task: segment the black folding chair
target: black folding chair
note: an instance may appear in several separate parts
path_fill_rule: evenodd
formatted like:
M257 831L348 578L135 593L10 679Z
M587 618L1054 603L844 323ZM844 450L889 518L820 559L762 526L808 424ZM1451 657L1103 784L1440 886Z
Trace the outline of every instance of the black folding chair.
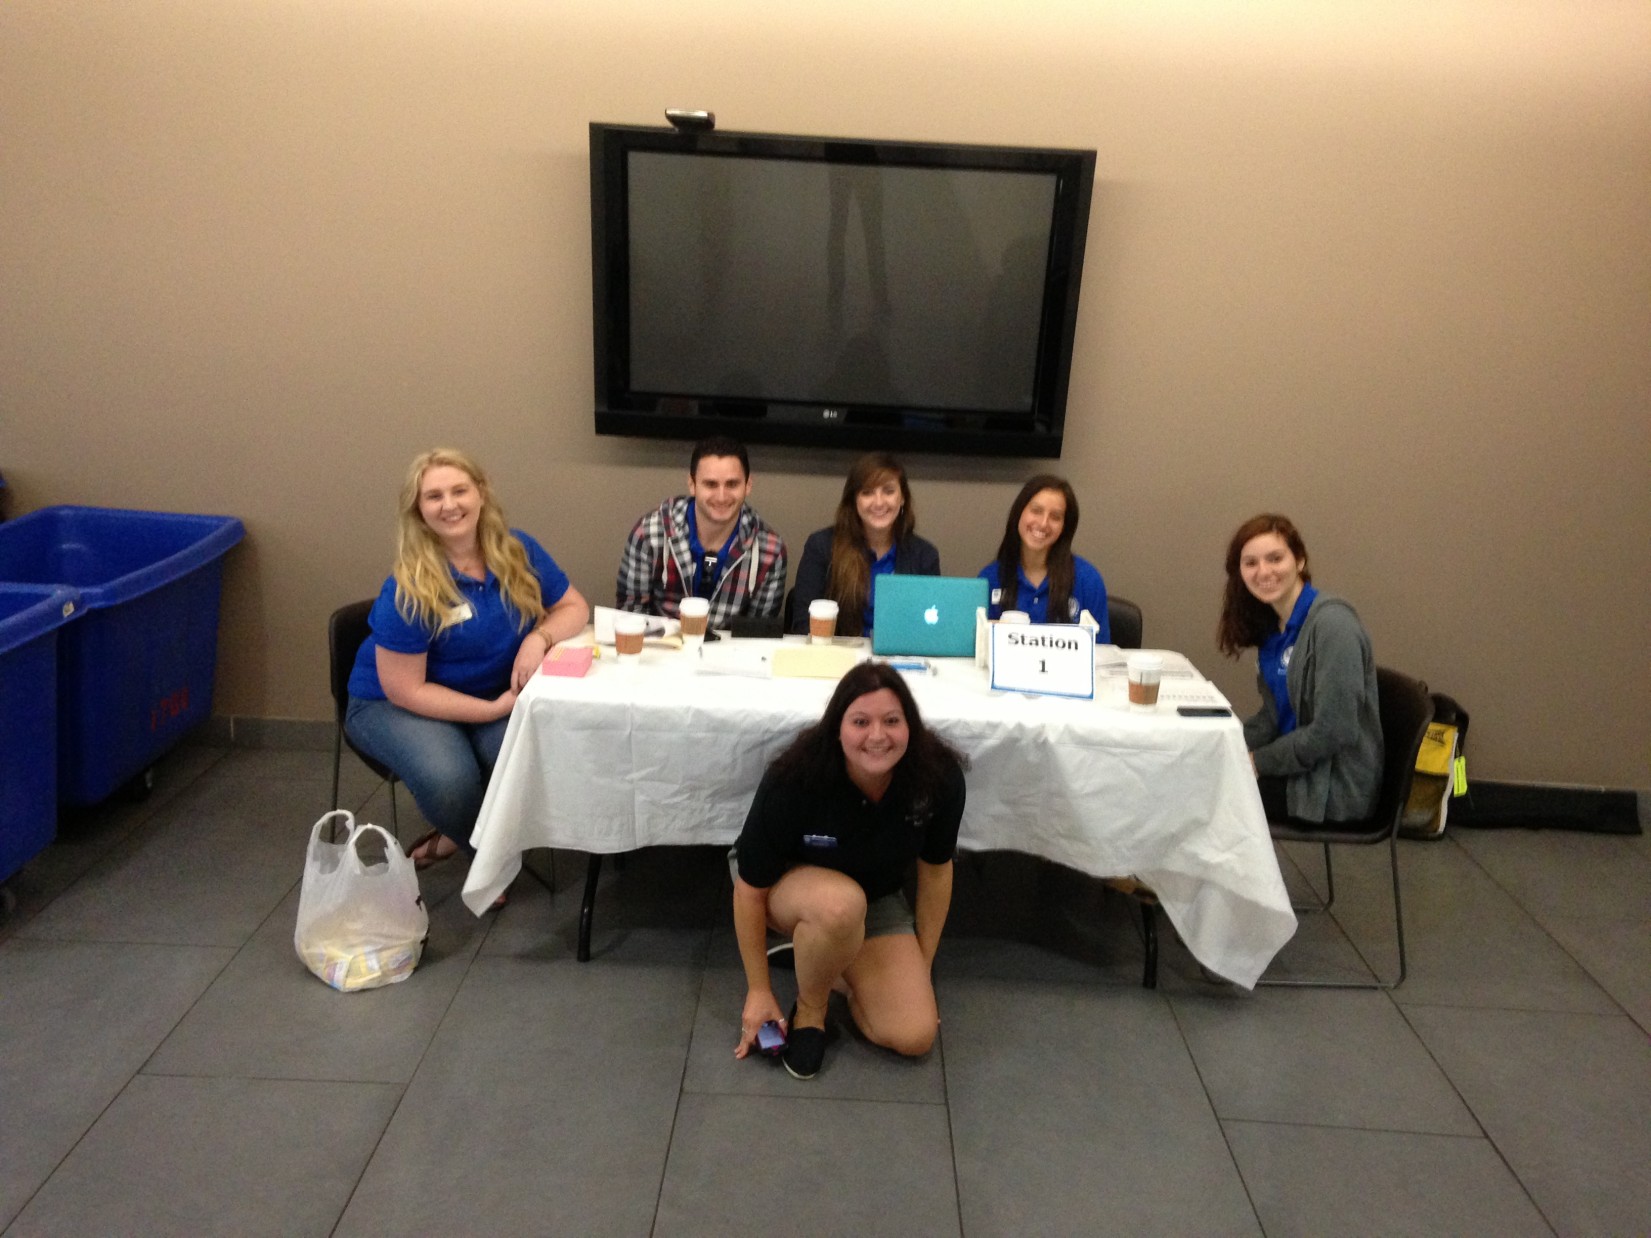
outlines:
M1335 898L1331 845L1388 845L1398 952L1398 976L1391 984L1376 978L1369 982L1307 979L1264 979L1259 983L1270 986L1376 989L1393 989L1405 981L1407 965L1397 851L1397 843L1419 751L1435 708L1425 683L1390 669L1377 667L1378 696L1385 753L1381 789L1375 813L1362 821L1336 824L1335 828L1317 827L1294 821L1268 823L1274 840L1316 842L1323 846L1327 896L1318 910L1328 910Z
M368 618L373 602L369 599L343 606L332 612L328 625L331 692L335 703L335 736L331 802L334 809L339 807L339 790L342 749L346 745L377 775L389 783L392 830L400 841L395 789L398 779L392 770L359 748L345 732L344 722L348 703L348 681L359 650L370 634Z
M1143 620L1141 607L1126 599L1109 595L1107 604L1111 643L1122 649L1141 649L1143 636Z

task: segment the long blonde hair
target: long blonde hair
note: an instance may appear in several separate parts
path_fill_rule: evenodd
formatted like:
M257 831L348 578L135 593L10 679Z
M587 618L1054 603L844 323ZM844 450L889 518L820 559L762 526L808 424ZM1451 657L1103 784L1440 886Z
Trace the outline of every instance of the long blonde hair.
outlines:
M511 533L483 470L466 454L453 448L435 448L414 458L400 496L396 557L392 574L396 584L396 607L405 619L438 632L457 622L456 613L464 601L453 579L449 561L440 540L421 515L419 501L423 476L431 467L453 467L467 474L476 485L481 504L478 521L478 545L485 565L498 579L503 596L520 618L519 630L535 625L544 612L540 581L528 560L523 544Z

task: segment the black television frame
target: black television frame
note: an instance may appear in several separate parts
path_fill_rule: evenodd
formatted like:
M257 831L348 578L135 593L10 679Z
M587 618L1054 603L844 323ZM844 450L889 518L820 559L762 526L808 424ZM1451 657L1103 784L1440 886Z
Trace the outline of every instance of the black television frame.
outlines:
M953 454L1057 458L1062 449L1073 346L1096 157L1094 150L991 146L674 129L591 122L590 137L595 431L603 435L680 439L727 435L746 442ZM639 392L630 388L629 221L626 168L630 152L660 152L814 162L1036 172L1056 177L1050 249L1045 268L1032 407L1029 413L915 410L820 401L774 401L758 398L708 398L694 392Z

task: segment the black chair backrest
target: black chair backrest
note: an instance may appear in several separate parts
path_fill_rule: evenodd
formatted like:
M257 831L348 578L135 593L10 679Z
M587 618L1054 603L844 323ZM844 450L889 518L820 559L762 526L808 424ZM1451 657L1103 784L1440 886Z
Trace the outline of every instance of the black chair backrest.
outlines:
M373 602L372 598L340 607L329 618L330 687L335 703L336 716L341 725L348 703L348 683L359 649L371 633L368 618Z
M1425 684L1394 670L1377 666L1379 708L1384 746L1384 762L1381 792L1376 811L1370 822L1373 829L1378 828L1384 833L1397 828L1408 800L1419 751L1434 712L1432 699Z
M1143 629L1143 618L1141 608L1131 601L1110 594L1107 599L1108 619L1113 645L1123 649L1142 649Z

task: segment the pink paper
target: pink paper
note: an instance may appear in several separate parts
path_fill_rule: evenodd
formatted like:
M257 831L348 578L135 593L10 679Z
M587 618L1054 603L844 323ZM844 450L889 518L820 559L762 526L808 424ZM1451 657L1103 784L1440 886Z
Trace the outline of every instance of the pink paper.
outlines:
M543 673L547 675L573 677L584 677L588 672L593 661L594 649L588 646L578 647L557 646L550 651L544 659L541 668Z

